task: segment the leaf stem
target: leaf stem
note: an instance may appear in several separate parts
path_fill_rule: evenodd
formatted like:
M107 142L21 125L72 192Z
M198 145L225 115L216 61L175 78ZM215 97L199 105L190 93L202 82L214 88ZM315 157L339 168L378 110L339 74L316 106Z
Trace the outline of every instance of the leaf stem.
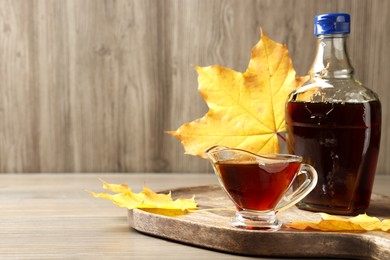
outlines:
M287 143L287 140L286 139L281 133L277 132L277 136L281 139L286 143Z

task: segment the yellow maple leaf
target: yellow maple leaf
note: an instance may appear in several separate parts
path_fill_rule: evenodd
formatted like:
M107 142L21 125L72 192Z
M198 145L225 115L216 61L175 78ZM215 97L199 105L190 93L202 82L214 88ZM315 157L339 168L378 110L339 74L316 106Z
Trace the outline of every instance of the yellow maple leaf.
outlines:
M171 194L160 194L156 193L152 190L144 186L143 190L139 193L132 192L128 185L124 184L110 184L102 180L103 184L103 188L110 191L115 194L112 194L105 192L100 193L90 192L93 196L97 198L101 198L111 200L115 204L120 207L124 207L130 209L136 209L134 208L142 209L146 211L170 216L174 215L178 215L186 213L189 209L196 209L197 207L194 197L190 199L180 199L172 200Z
M286 46L273 41L261 31L261 39L253 48L250 62L246 71L242 73L220 66L196 67L198 74L199 91L210 109L205 116L192 122L183 124L178 130L169 132L181 141L187 154L204 157L205 150L214 145L222 145L246 150L256 153L279 153L278 135L285 130L285 104L288 94L300 86L308 78L304 77L297 77Z
M291 223L287 225L287 227L300 230L311 229L319 230L324 231L358 231L362 232L367 231L390 231L390 218L382 221L375 217L371 217L365 214L361 214L355 217L350 218L346 218L338 216L335 216L323 213L319 213L323 219L317 222L303 221L296 221Z

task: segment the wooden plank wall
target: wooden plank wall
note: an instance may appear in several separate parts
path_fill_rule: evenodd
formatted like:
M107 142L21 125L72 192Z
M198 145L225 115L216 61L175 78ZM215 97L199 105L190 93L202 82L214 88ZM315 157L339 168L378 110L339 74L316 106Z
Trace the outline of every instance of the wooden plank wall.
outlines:
M0 172L210 172L209 164L204 160L185 155L179 141L163 132L176 129L183 123L203 116L207 108L197 91L197 76L191 65L219 64L244 72L249 61L251 48L259 39L259 27L274 40L287 44L294 64L299 75L305 75L312 61L315 49L312 25L313 16L317 13L341 11L352 13L352 34L350 38L350 54L359 80L379 94L383 107L383 130L378 174L390 174L390 120L389 116L390 78L390 0L357 0L353 1L319 0L247 0L243 1L229 0L69 0L65 1L45 0L0 0Z

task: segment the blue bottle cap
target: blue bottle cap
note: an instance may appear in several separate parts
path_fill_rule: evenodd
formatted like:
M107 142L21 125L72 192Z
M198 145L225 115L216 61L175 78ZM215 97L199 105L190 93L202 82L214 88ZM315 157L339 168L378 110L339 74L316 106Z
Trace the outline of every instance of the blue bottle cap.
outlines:
M334 34L349 34L350 32L350 15L346 13L327 13L329 14L324 14L316 15L314 19L314 33L317 37L319 35Z

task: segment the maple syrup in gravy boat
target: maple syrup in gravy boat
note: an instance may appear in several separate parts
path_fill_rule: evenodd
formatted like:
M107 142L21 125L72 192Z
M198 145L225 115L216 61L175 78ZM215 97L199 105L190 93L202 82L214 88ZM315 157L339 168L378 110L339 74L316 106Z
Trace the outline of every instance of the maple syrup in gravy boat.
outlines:
M237 212L231 223L232 226L246 229L257 229L275 231L281 228L281 222L276 218L276 213L288 208L294 205L306 196L315 186L317 182L317 174L314 168L307 164L303 164L300 156L281 154L267 155L265 156L252 153L248 151L221 146L213 146L205 152L213 167L214 171L218 178L219 182L229 197L233 201L237 208Z

